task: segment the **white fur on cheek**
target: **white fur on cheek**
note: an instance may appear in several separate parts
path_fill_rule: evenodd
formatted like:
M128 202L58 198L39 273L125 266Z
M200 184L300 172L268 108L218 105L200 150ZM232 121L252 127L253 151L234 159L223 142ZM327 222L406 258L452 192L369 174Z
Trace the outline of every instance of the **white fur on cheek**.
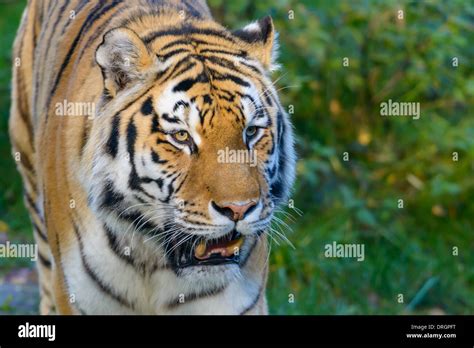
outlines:
M160 121L164 129L167 130L176 129L178 126L181 129L188 130L197 146L201 143L201 138L196 130L196 127L199 122L199 113L195 106L192 105L188 96L185 92L174 92L173 89L174 85L173 84L164 90L154 104L156 105L157 111L160 115L167 114L171 117L175 117L182 121L178 124L168 122L162 118ZM190 109L185 112L181 107L177 111L173 111L174 106L180 101L188 103L190 105Z

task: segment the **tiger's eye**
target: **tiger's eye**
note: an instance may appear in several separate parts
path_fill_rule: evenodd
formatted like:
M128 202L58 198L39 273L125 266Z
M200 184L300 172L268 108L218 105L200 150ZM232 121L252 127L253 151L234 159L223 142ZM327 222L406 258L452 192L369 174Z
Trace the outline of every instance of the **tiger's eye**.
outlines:
M251 137L255 135L257 132L257 127L255 126L250 126L246 129L245 133L247 137Z
M189 133L185 131L179 131L175 133L174 132L173 137L179 142L187 142L189 138Z

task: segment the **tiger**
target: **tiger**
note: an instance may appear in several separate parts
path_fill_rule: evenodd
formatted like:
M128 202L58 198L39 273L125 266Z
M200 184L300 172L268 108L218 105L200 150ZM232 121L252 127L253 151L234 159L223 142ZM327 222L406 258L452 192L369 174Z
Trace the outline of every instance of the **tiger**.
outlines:
M279 98L272 75L278 68L278 36L271 17L267 16L233 31L216 22L205 0L135 0L131 1L29 0L22 16L12 52L13 70L9 131L13 152L23 183L25 204L31 219L35 241L38 246L39 313L69 315L115 314L232 315L269 314L266 291L268 277L271 224L277 209L288 202L294 181L296 160L293 125Z

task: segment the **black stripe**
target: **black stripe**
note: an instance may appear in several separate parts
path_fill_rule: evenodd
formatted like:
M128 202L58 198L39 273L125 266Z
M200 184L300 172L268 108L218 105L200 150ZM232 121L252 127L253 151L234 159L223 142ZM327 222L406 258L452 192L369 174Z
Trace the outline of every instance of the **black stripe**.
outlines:
M180 70L177 70L178 65L182 65L180 61L176 66L170 74L166 80L171 80L177 77L178 76L180 76L189 71L197 65L195 62L191 62ZM181 62L190 62L189 61L189 57L186 58L186 59Z
M81 49L81 51L77 60L77 61L81 61L84 54L85 54L89 51L87 49L92 45L99 36L103 36L104 34L104 30L115 17L115 15L112 15L98 27L94 29L94 33L91 35L86 43ZM118 13L121 10L117 10Z
M168 193L165 199L163 200L160 199L161 202L164 203L169 203L172 195L173 195L174 191L173 188L173 184L178 177L177 175L176 177L172 179L170 183L169 183L167 187L168 189Z
M274 154L276 148L275 143L274 137L272 135L271 140L271 146L270 151L269 149L267 153L270 157L271 156Z
M16 101L17 109L20 118L23 122L27 130L28 136L28 140L29 144L33 149L33 125L32 127L30 116L28 112L29 107L23 96L22 98L22 91L26 90L23 83L22 74L22 70L16 67L16 77L17 91L19 91L18 96Z
M185 45L188 46L192 44L196 44L201 45L209 47L207 48L203 48L199 51L202 52L202 50L208 50L208 53L215 49L219 54L218 50L222 49L222 45L217 44L195 38L189 39L190 38L183 39L181 38L170 42L161 48L159 50L164 51L175 46L181 45ZM238 51L238 53L243 53L241 54L247 55L247 53L243 51ZM227 52L231 52L229 51L224 51L221 53Z
M111 180L107 180L104 186L102 193L102 198L101 207L104 208L108 208L116 206L119 203L124 200L124 195L119 192L115 190L115 188L114 184Z
M49 259L48 259L39 252L38 253L38 258L41 264L45 267L49 269L51 269L51 263Z
M57 33L56 29L60 21L64 17L62 16L65 12L65 9L68 4L68 1L64 1L64 3L56 15L56 20L54 23L47 41L45 54L43 56L43 66L47 61L52 39L55 34ZM37 72L35 82L34 103L34 107L37 108L38 106L39 84L40 80L39 73L43 75L46 69L38 69ZM56 0L55 2L53 11L58 3ZM46 29L42 32L46 33Z
M215 110L213 107L211 116L209 120L209 124L211 124L211 128L213 127L212 122L216 114Z
M163 180L160 178L154 179L147 177L142 177L140 178L141 182L146 183L155 183L158 187L161 190L163 186Z
M272 196L276 203L280 202L281 198L282 198L282 194L284 191L284 184L282 180L278 179L275 183L272 184L270 192L271 192Z
M127 109L131 106L135 104L137 100L141 99L144 96L153 88L156 86L154 85L152 85L143 93L135 99L134 99L127 104L118 111L117 113L120 113Z
M278 202L283 198L283 194L285 191L285 184L282 178L283 176L283 171L287 169L286 161L287 157L284 134L286 129L286 126L284 122L282 111L277 114L277 135L278 139L277 142L280 152L278 155L278 172L279 170L278 180L273 183L270 188L270 192L275 201Z
M184 178L178 186L175 191L176 195L179 192L182 187L188 176L188 173L187 175L186 173ZM204 213L203 216L205 216Z
M283 118L283 114L280 110L277 114L277 130L278 142L281 143L283 135L284 125Z
M186 102L181 100L177 102L176 102L174 106L173 107L173 112L175 112L180 108L178 107L183 106L185 108L189 108L190 104Z
M131 170L129 177L128 184L129 188L133 190L137 190L141 192L150 198L155 199L156 198L144 191L140 184L140 178L136 170L135 161L134 163L135 157L135 144L137 135L137 131L136 127L134 123L134 116L133 114L127 127L126 140L127 138L127 150L129 154L129 159Z
M222 57L209 56L205 58L207 62L211 62L211 63L220 67L221 68L227 69L231 71L232 72L237 72L247 77L251 76L242 71L230 60Z
M242 50L236 51L230 51L219 49L203 49L199 51L200 54L209 53L219 54L242 57L247 57L247 53L246 52Z
M260 107L259 106L257 102L251 95L245 94L239 92L235 92L242 98L240 99L249 99L252 104L256 107Z
M204 17L203 13L195 7L194 6L194 1L188 2L190 1L181 0L185 7L185 9L190 16L191 14L191 16L199 19Z
M73 223L73 227L77 240L78 240L81 258L82 263L85 270L90 279L96 284L101 291L109 296L115 300L122 305L129 308L134 309L135 305L119 294L117 294L115 290L111 288L109 284L104 283L95 272L90 265L87 260L84 251L84 247L81 234L80 233L78 227L74 221Z
M241 86L245 87L249 87L250 85L249 83L243 80L239 77L235 75L231 74L222 74L212 69L208 69L212 72L211 73L214 78L214 80L225 81L229 80Z
M153 32L143 39L146 45L150 43L159 37L173 35L173 36L184 35L190 35L195 34L209 36L215 36L229 41L235 44L235 39L227 32L223 30L210 29L206 28L197 28L187 24L181 27Z
M241 64L247 67L255 72L260 75L263 75L263 73L260 69L255 66L254 66L251 64L245 62L241 62Z
M62 18L65 13L65 9L69 3L68 1L64 1L63 5L61 7L56 15L56 19L54 23L50 32L50 37L49 35L48 40L46 45L46 49L45 53L43 57L47 60L49 51L52 45L51 41L57 32L57 27ZM35 97L35 105L37 101ZM57 1L55 5L58 3Z
M227 90L223 89L219 89L219 92L226 92L226 95L224 95L220 93L216 94L217 95L219 99L228 101L230 103L234 103L235 99L235 95L233 95Z
M211 109L207 108L203 113L200 109L199 112L200 122L202 126L204 123L205 118L210 111L211 113Z
M238 29L240 30L233 31L233 35L238 37L244 41L248 43L252 43L261 42L266 43L272 33L271 27L270 23L271 23L271 16L266 16L258 21L259 30L254 31L250 30Z
M208 83L209 79L206 73L202 72L196 78L192 79L186 79L177 84L173 89L173 92L185 92L192 88L196 83Z
M163 119L170 123L180 123L180 119L176 117L171 117L167 114L169 113L163 113L161 116Z
M166 60L175 55L186 52L189 53L190 53L190 51L186 49L182 48L178 48L180 49L173 50L165 54L160 54L159 57L160 58L163 60Z
M41 215L36 205L33 201L32 197L26 191L25 190L24 195L26 199L26 200L30 206L32 208L39 218L41 221Z
M40 28L43 21L45 9L46 1L44 1L39 9L39 20Z
M121 114L117 113L113 116L112 125L112 126L110 134L106 144L106 152L112 156L114 158L116 157L118 152L119 136L120 115Z
M78 150L81 157L81 159L84 153L84 148L89 138L90 128L90 123L84 118L82 119L84 119L80 146Z
M74 15L77 19L77 16L80 12L90 1L88 0L83 0L78 3L76 8L73 10L72 11L74 11ZM66 25L64 26L62 31L62 35L64 35L66 30L71 22L74 20L70 18L71 11L69 11L68 12L68 17ZM66 2L67 4L67 1Z
M30 147L34 150L33 139L33 128L31 124L30 114L29 116L28 110L30 110L28 100L25 100L25 98L22 98L19 92L18 99L17 103L19 115L22 120L27 128L28 134L28 139ZM23 50L24 48L26 31L28 26L27 24L30 20L29 15L30 11L26 11L25 19L22 23L22 31L18 56L23 58ZM24 82L22 77L23 71L20 67L16 67L15 72L16 73L17 85L16 90L21 91L25 90ZM33 43L33 51L35 48L35 43ZM33 17L33 21L35 20Z
M123 250L121 250L120 242L119 242L115 233L104 223L104 228L110 249L121 259L125 262L131 266L139 273L144 276L149 272L150 274L159 269L161 270L170 268L166 265L159 267L154 261L147 260L147 264L143 263L139 263L136 259L132 257L131 253L130 251L130 255L126 255ZM163 232L161 229L156 232L158 234Z
M43 7L39 8L40 7L36 6L35 11L35 15L33 29L32 35L33 37L32 42L32 46L36 48L37 39L38 35L37 30L41 30L41 27L43 23ZM44 4L46 2L43 2L43 6Z
M218 89L219 93L218 95L221 96L220 93L224 93L226 95L230 98L234 97L234 93L237 94L241 94L237 91L232 91L233 93L232 94L231 92L225 89L220 88Z
M162 51L177 45L190 45L191 43L192 42L188 39L181 39L180 37L180 39L170 42L161 48ZM192 40L193 43L202 44L209 44L205 41L197 40Z
M56 236L55 238L55 242L57 250L57 258L53 260L55 261L55 265L59 272L58 273L63 282L60 287L66 292L70 291L69 290L69 285L66 274L65 274L63 265L62 260L62 252L59 238ZM48 209L49 207L49 201L48 203ZM53 257L54 259L54 255L53 253ZM43 189L44 191L44 186Z
M106 3L102 1L97 4L94 8L90 10L90 13L86 19L74 40L64 60L56 77L56 79L48 97L47 104L48 109L50 104L53 96L57 89L60 82L62 76L69 63L74 52L79 42L83 37L83 33L87 30L99 19L111 9L115 7L121 1L115 0L106 6L100 11L97 11Z
M135 212L127 212L125 215L124 213L120 214L120 219L121 219L133 225L138 221L143 220L144 215L138 212L134 211ZM144 220L147 222L143 223L140 222L140 229L150 230L155 229L153 230L157 230L157 226L153 224L145 219Z
M264 290L263 287L263 283L260 287L257 295L251 303L243 310L238 314L240 315L244 315L254 308L260 299Z
M188 304L190 302L201 299L209 297L214 296L222 292L226 289L226 286L222 286L220 287L198 293L193 293L184 295L184 302L180 302L180 298L178 297L171 301L167 304L167 308L170 310L174 309L179 306L182 305Z
M44 232L37 226L33 220L32 223L34 229L40 237L45 243L48 243L48 239L46 233L42 233Z
M169 161L165 160L161 160L158 154L155 150L152 149L151 151L152 151L151 157L153 162L159 164L165 164Z
M277 168L276 164L271 167L266 169L269 177L272 179L275 175Z
M191 57L187 56L185 57L175 64L173 68L169 67L162 71L157 74L156 81L161 80L160 83L162 83L171 79L172 79L172 76L175 72L179 68L186 63L195 64L196 63L192 63L190 58Z
M267 103L269 107L273 106L272 98L269 95L269 90L267 89L266 88L264 93L265 99Z
M105 235L106 235L110 249L121 259L127 263L135 268L135 264L133 258L129 255L124 254L123 250L121 250L119 243L115 235L111 229L105 224L104 225ZM139 269L139 273L143 273L143 269Z
M143 199L143 198L136 194L133 194L133 197L140 203L149 203Z
M186 18L192 17L198 19L208 18L210 17L209 13L204 9L206 8L198 9L192 5L183 0L177 1L148 0L142 2L143 7L134 12L133 18L127 18L123 20L118 26L129 26L133 23L138 22L145 16L151 16L149 15L159 16L163 16L163 8L165 5L167 12L179 13L177 12L184 11L186 14ZM190 0L194 2L196 0Z
M152 119L151 132L151 133L155 133L159 131L160 130L159 119L158 115L155 112Z
M148 115L146 116L153 114L154 110L153 107L152 96L148 97L142 105L141 108L141 113L144 115Z
M11 141L13 149L20 154L20 161L23 165L23 167L33 174L35 173L34 169L31 162L26 154L26 153L12 137Z
M209 94L205 94L207 95L202 96L203 100L203 103L206 104L212 104L212 98Z

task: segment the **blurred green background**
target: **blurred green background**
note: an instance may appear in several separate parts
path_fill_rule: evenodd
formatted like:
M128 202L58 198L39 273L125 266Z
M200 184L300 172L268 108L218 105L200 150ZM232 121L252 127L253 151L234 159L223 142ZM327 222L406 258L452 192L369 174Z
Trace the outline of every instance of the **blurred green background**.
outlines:
M292 199L303 213L301 217L292 209L286 209L297 221L291 221L285 213L279 216L294 230L286 232L295 249L282 242L272 245L268 298L272 314L474 314L474 75L474 2L470 0L412 2L404 1L281 0L267 1L240 0L234 1L210 0L209 4L216 19L230 28L236 29L251 21L270 14L280 35L282 69L274 74L284 105L295 112L291 115L296 129L299 158L297 183ZM7 130L10 91L11 47L24 5L24 1L0 1L0 169L0 243L9 240L16 243L32 241L31 227L22 202L21 183L11 158ZM0 313L35 313L34 273L31 262L17 259L0 259ZM364 243L366 260L359 262L352 258L334 259L324 257L324 246L334 241L341 243ZM420 102L422 116L417 120L407 117L380 117L380 103L389 101ZM343 66L344 57L349 58L349 66ZM345 152L349 153L349 161L342 160ZM458 67L453 66L453 57L458 59ZM458 154L458 161L453 161L453 152ZM458 247L458 255L453 255L453 247ZM399 199L403 199L403 208L398 207ZM403 295L404 302L399 304L399 294ZM398 19L400 9L404 18Z

